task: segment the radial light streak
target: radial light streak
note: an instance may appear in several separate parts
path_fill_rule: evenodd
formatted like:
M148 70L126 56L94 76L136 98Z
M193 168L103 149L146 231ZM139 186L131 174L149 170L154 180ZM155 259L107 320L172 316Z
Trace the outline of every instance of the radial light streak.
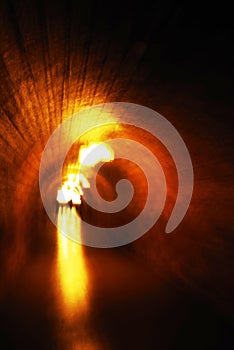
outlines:
M59 207L58 216L57 245L57 272L64 306L67 313L70 314L73 310L77 312L77 309L84 311L87 306L88 277L81 245L76 243L66 237L62 232L68 230L68 229L77 234L80 234L80 220L75 212L75 208L65 207Z

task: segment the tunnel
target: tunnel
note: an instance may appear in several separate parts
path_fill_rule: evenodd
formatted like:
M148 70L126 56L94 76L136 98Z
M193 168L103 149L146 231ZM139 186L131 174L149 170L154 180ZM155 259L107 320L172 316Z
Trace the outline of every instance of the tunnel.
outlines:
M233 179L233 45L231 32L232 22L231 10L223 4L186 3L182 4L171 1L129 2L69 0L0 0L0 192L1 196L0 209L0 349L79 349L83 350L158 349L234 349L234 296ZM158 187L159 193L164 183L167 193L160 217L144 234L133 239L134 229L129 231L129 238L126 242L99 246L101 228L111 231L116 226L126 225L140 215L150 194L144 169L130 159L123 159L128 147L121 149L121 157L100 164L96 179L93 175L95 168L89 169L90 180L95 179L100 196L109 204L118 197L116 184L122 179L130 180L134 192L131 202L117 213L105 212L84 202L79 207L59 206L55 199L63 176L72 166L83 148L93 143L102 144L113 138L126 139L147 149L157 158L166 180ZM152 114L152 129L156 124L157 116L161 116L178 132L188 151L193 171L193 186L190 203L182 220L171 233L165 232L179 193L180 171L172 155L175 144L171 143L171 153L160 138L134 124L134 111L132 125L124 125L122 105L142 108ZM48 142L61 125L71 120L71 125L53 146L43 170L46 177L43 192L56 209L53 213L56 223L50 217L43 201L40 180L41 165ZM64 145L72 134L74 119L85 131L64 154L64 164L60 159ZM95 228L95 243L84 244L88 234L84 222ZM135 159L144 160L143 154L134 146L129 154ZM144 163L149 174L153 173L152 163L146 159ZM108 123L102 126L103 111L108 111ZM83 190L87 198L92 186ZM78 241L71 235L81 233ZM143 112L142 122L148 118ZM160 179L154 172L152 178ZM57 171L61 162L62 172Z

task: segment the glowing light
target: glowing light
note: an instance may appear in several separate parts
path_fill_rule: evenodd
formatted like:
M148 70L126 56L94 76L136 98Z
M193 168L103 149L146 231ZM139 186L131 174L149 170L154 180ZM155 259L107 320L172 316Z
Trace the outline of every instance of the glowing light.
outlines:
M69 202L70 200L70 195L68 198L67 195L66 191L65 194L60 188L57 193L57 201L61 204L65 204Z
M83 196L83 192L82 188L89 188L90 184L86 176L79 171L81 165L87 167L85 171L86 172L88 171L88 167L94 166L100 162L111 162L114 158L114 151L109 145L104 143L98 144L92 144L87 147L81 146L77 163L72 166L77 169L77 174L67 172L67 181L64 182L62 186L57 193L57 201L61 204L65 204L70 202L74 205L81 205L81 196Z
M64 305L66 311L71 312L75 307L79 306L79 310L83 310L87 303L87 292L88 282L86 266L82 250L82 246L72 241L62 234L63 229L66 233L68 229L72 232L80 233L80 220L76 213L74 208L66 207L60 207L58 213L58 221L57 242L57 271Z
M84 188L90 188L90 184L86 177L82 174L78 174L80 175L77 175L77 181L79 181L80 185Z
M67 180L68 185L71 185L72 186L76 179L76 178L75 174L68 174L68 182Z
M84 259L82 251L82 246L68 239L63 233L69 232L69 236L74 237L77 242L77 235L81 235L81 220L77 214L75 207L70 208L69 206L60 206L58 212L58 221L57 225L58 229L57 236L57 245L58 249L57 256L57 265L58 273L64 304L67 310L70 311L79 303L79 307L84 306L87 300L87 273ZM87 147L81 147L78 160L78 163L73 166L74 170L76 168L77 173L73 172L68 172L65 178L66 179L57 193L57 201L61 204L66 204L71 201L73 205L80 205L83 192L82 188L89 188L90 184L86 176L79 171L81 165L87 166L86 170L100 162L108 162L114 159L113 149L106 144L100 143L102 144L93 144Z
M100 162L108 162L113 160L114 158L114 153L112 149L109 145L104 143L99 143L101 144L93 144L88 147L81 147L79 155L79 162L84 166L93 166L99 163Z
M58 190L57 195L57 201L61 204L65 204L70 202L71 200L74 205L78 205L81 204L81 197L83 193L80 183L81 182L79 176L74 174L68 174L68 181L67 181L63 184L61 189ZM87 186L89 186L88 180L86 180L86 183L82 178L82 184L84 184Z

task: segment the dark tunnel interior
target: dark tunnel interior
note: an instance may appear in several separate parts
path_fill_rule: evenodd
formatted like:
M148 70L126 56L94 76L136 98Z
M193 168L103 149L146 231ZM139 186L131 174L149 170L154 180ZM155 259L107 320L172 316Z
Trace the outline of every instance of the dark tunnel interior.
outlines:
M0 265L0 349L79 349L83 350L126 349L234 349L234 293L233 150L233 63L232 10L222 3L206 6L201 2L181 4L172 1L130 2L67 0L0 0ZM161 114L178 130L190 153L194 174L194 186L192 199L185 217L177 228L170 234L165 234L165 228L177 195L178 180L174 162L164 145L158 140L134 127L115 131L118 137L128 137L143 144L158 156L165 174L168 190L168 197L161 217L149 231L136 241L120 247L103 249L80 245L61 235L46 213L39 191L39 171L42 154L48 140L58 125L73 115L89 107L109 102L127 102L145 106ZM84 219L94 225L111 227L118 223L124 224L138 215L144 205L147 194L146 180L141 169L130 162L117 160L103 166L99 174L99 193L109 201L116 198L115 185L120 177L130 179L135 190L133 200L129 207L112 217L84 206ZM84 137L90 140L102 141L114 131L108 129L101 134L94 130ZM57 181L51 171L49 194L55 202ZM58 159L52 156L50 166L52 170Z

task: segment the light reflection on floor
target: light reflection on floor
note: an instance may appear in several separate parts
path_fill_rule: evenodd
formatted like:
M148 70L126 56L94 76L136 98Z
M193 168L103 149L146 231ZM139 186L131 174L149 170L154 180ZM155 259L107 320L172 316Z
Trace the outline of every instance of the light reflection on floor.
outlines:
M60 207L58 213L57 247L57 275L62 299L62 305L64 305L64 310L66 314L70 314L78 312L85 312L87 308L88 276L82 249L82 245L74 242L66 237L62 232L73 232L77 235L80 234L80 225L81 221L76 213L74 208L66 207Z

